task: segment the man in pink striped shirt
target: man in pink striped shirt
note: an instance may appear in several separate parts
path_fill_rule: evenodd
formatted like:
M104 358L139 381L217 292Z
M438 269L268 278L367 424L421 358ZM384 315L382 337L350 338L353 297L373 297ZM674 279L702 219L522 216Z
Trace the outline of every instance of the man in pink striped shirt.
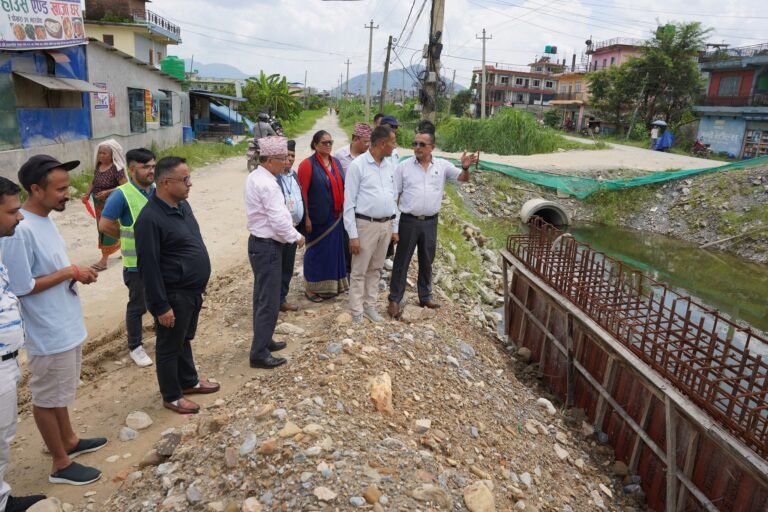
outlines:
M282 247L287 243L295 243L302 248L304 244L304 238L294 227L291 215L286 205L276 176L284 171L285 161L288 155L287 139L283 137L267 137L257 140L260 149L259 166L247 176L245 191L245 203L248 229L250 233L248 245L249 258L254 275L253 302L253 337L250 353L250 367L255 368L275 368L287 362L285 358L273 356L272 352L278 351L286 347L286 342L278 342L272 339L279 312L280 302Z

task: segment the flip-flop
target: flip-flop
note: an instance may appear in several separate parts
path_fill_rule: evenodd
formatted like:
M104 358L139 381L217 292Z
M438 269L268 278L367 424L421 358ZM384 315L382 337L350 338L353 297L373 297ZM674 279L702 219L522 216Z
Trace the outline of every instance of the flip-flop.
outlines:
M107 270L107 268L106 266L102 266L97 264L95 264L91 265L91 267L94 271L99 272Z
M324 301L325 299L322 297L318 295L310 295L309 293L305 292L304 294L307 299L308 300L314 303L319 303Z

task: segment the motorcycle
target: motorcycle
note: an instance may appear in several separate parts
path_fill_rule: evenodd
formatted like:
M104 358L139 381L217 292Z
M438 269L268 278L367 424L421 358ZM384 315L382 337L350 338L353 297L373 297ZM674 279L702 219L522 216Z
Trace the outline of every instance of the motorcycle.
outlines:
M254 139L248 140L248 145L246 154L247 162L247 169L249 172L255 169L258 165L259 155L260 151L257 143Z
M691 151L694 156L703 157L705 158L711 156L713 152L710 148L710 144L705 144L701 138L698 138L694 143Z

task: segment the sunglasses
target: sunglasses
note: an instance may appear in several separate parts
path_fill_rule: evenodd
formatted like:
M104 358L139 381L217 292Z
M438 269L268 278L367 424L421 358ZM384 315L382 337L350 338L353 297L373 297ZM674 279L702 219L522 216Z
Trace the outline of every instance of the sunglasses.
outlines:
M414 141L412 144L413 147L419 147L423 148L429 146L431 146L431 144L419 141Z
M333 140L328 140L324 141L320 141L319 144L326 146L331 146L335 143L334 142Z

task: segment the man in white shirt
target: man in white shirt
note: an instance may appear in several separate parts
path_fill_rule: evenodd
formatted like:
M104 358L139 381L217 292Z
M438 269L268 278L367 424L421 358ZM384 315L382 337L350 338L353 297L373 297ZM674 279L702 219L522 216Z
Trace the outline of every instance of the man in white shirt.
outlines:
M399 241L395 255L390 286L389 303L387 311L392 318L400 318L405 301L404 296L408 269L414 250L418 249L418 260L419 264L418 283L419 306L435 309L441 306L432 299L432 265L436 250L438 215L443 197L445 184L448 180L466 182L470 180L469 166L477 162L478 155L464 153L461 158L461 171L446 160L433 157L434 143L434 135L430 132L417 133L413 144L414 156L405 160L395 170L395 184L399 198L400 219L394 230L399 234Z
M288 154L287 139L283 137L266 137L258 140L260 149L259 166L248 175L245 187L245 203L248 229L250 233L248 245L249 258L254 275L253 302L253 337L250 353L250 367L272 369L286 363L286 358L272 356L272 352L286 348L286 343L272 340L280 308L281 272L283 246L287 243L296 243L299 248L304 246L304 237L296 230L276 177L283 173Z
M351 163L345 179L344 224L350 240L350 251L352 255L352 271L350 280L349 305L354 323L362 322L363 315L373 322L380 322L384 320L376 309L379 276L382 269L387 248L390 241L397 242L397 235L392 233L393 223L396 217L396 192L394 184L394 168L388 158L396 144L394 132L388 127L380 126L372 131L370 149Z
M6 268L0 261L0 510L7 512L17 512L26 510L37 502L45 499L45 495L23 496L10 496L11 488L3 479L10 460L10 446L16 434L17 418L17 385L21 375L17 357L24 341L24 334L19 301L10 289L9 276ZM16 227L24 217L20 212L19 186L5 178L0 176L0 237L13 236Z
M29 194L20 211L24 217L13 235L2 239L0 245L10 280L10 290L20 299L30 374L29 385L32 397L34 420L52 458L52 469L48 482L81 485L97 481L101 476L100 470L71 461L75 456L100 449L108 442L105 438L79 439L71 424L67 408L74 403L82 361L82 345L87 335L76 283L89 284L95 282L98 274L89 267L71 265L66 253L66 245L50 216L51 211L63 211L69 199L69 171L77 167L80 161L62 163L49 155L35 155L23 164L18 174L20 183Z
M371 127L364 123L356 123L353 133L351 143L335 152L333 156L337 158L341 162L344 174L354 159L367 151L370 145Z

